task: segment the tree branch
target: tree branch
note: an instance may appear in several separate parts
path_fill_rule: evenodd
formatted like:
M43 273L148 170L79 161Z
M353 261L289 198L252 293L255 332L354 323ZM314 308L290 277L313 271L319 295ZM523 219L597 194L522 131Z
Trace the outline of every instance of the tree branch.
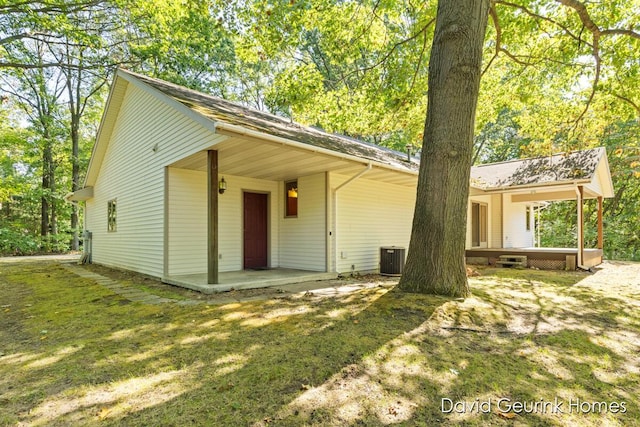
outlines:
M71 13L83 10L89 7L95 6L104 3L106 0L100 0L82 1L75 3L70 3L62 2L58 3L36 2L29 0L19 2L13 2L9 4L0 5L0 14L17 13L27 12L32 13Z
M58 63L45 63L33 64L14 62L4 62L0 61L0 68L6 68L27 69L31 69L46 68L57 67L61 65Z
M415 69L410 87L408 93L412 92L415 86L419 72L420 71L424 56L428 46L428 40L426 32L423 32L424 36L423 46L422 46L418 60L416 64Z
M629 104L636 112L638 116L639 119L640 117L640 106L630 99L624 96L615 93L611 93L613 96Z
M521 10L523 12L533 18L541 20L548 22L557 27L563 30L568 36L581 43L582 41L579 35L575 35L569 28L562 24L548 17L544 16L532 11L525 6L507 1L501 0L496 0L495 3L500 4Z
M358 68L357 70L347 74L344 78L348 77L357 72L365 72L375 68L387 61L395 51L397 49L402 45L418 38L422 34L435 22L435 18L432 18L421 29L407 39L404 39L394 44L391 48L380 60L373 64L369 66Z
M556 0L557 2L575 10L580 18L580 19L583 24L588 30L594 34L600 35L600 28L594 23L589 14L586 8L583 4L576 0Z
M600 31L601 36L602 35L625 35L640 40L640 33L636 32L632 30L622 29L606 29Z
M492 20L494 27L496 31L496 46L494 54L488 62L484 69L481 73L481 78L483 77L494 61L499 55L502 37L502 30L497 13L495 9L495 4L491 3L489 11L489 14Z

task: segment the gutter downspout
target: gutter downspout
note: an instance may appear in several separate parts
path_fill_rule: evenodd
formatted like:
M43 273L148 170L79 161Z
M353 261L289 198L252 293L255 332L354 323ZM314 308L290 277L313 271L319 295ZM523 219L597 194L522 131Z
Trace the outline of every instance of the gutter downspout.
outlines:
M337 193L338 191L352 182L356 180L366 173L372 169L372 164L370 161L363 171L361 171L334 189L334 193Z
M337 233L338 225L338 220L337 216L338 208L338 191L350 184L361 177L372 169L372 163L370 160L366 167L361 171L344 182L338 186L332 191L333 207L333 235L334 239L333 256L333 268L334 272L338 272L337 269L337 253L338 231ZM331 238L328 236L329 240Z

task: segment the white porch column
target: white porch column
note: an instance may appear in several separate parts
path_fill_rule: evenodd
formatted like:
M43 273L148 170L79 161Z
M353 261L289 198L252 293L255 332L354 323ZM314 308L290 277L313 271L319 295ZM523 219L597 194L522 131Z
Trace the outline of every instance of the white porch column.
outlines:
M208 185L207 196L208 215L207 222L208 237L207 238L207 284L218 284L219 280L218 275L219 271L218 264L218 240L219 236L218 229L218 152L215 150L208 150L207 173L207 181Z
M576 190L577 212L577 266L582 268L584 257L584 223L583 202L583 198L584 194L583 190L583 186L578 186Z
M598 249L603 249L603 197L601 196L597 197L598 206L597 221L598 221L597 225L598 229L597 246Z

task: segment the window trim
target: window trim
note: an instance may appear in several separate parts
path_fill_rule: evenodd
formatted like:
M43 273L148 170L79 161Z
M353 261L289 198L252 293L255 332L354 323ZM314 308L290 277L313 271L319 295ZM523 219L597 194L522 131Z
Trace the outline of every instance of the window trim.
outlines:
M298 218L298 204L299 190L298 181L297 179L284 182L284 218ZM295 196L289 197L290 190L295 192ZM290 215L290 210L295 210L295 212Z
M107 232L117 232L117 199L112 199L107 201Z

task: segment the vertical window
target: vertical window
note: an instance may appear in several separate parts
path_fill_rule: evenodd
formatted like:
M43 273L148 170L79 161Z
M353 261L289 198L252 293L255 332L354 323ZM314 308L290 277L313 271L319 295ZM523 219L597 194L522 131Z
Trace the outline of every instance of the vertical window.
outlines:
M478 247L484 245L487 243L488 216L487 205L479 203L472 203L471 227L472 241L472 247Z
M297 217L298 213L298 186L297 181L291 181L285 183L285 199L286 197L285 216L288 217Z
M109 232L115 232L117 229L117 218L116 203L116 199L108 201L107 218L107 228Z
M531 208L530 206L526 206L526 212L525 216L526 226L526 231L531 231Z

